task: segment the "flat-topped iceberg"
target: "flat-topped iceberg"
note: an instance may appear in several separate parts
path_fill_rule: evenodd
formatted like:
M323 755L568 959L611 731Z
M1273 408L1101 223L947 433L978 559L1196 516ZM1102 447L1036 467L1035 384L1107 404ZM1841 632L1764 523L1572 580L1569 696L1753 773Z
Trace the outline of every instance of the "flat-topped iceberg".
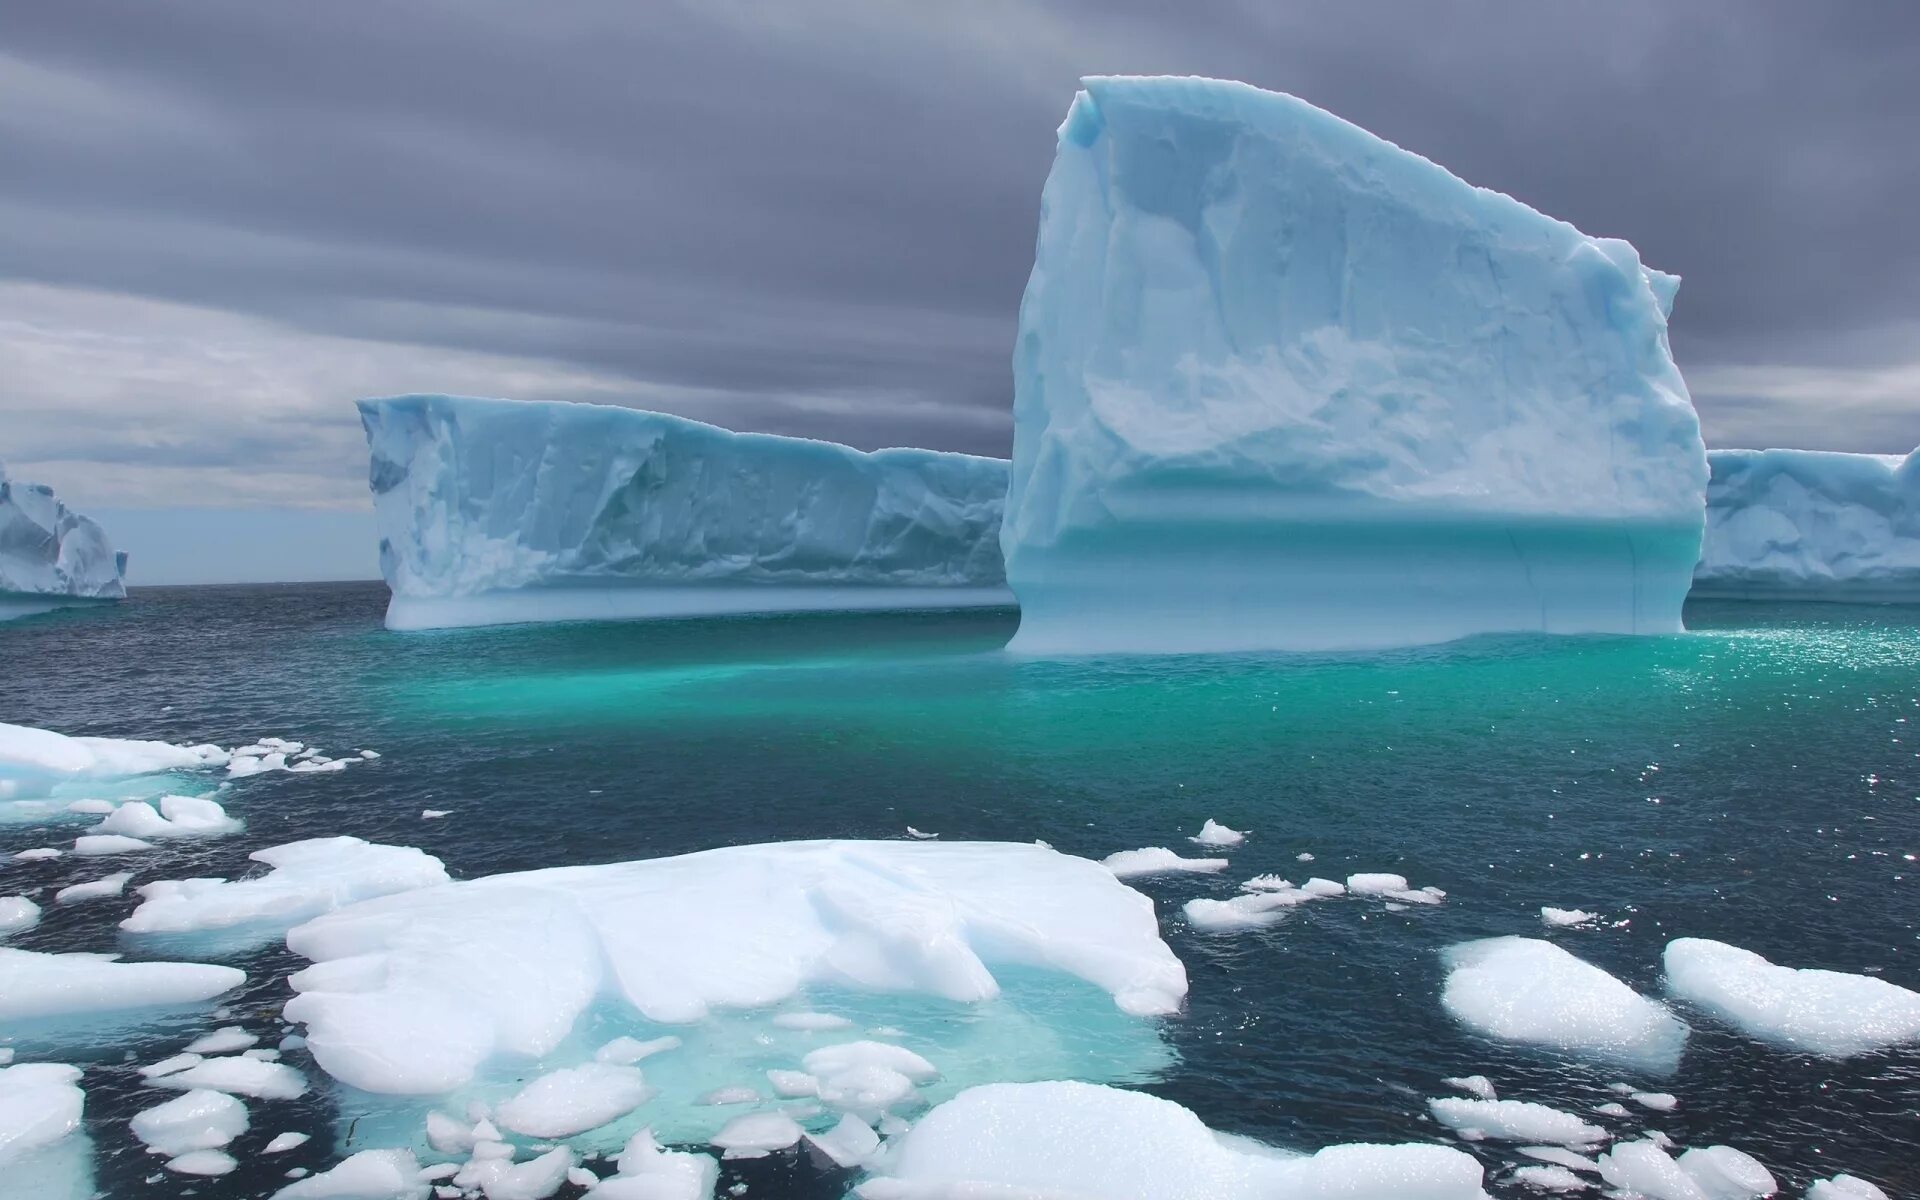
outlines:
M0 620L46 612L58 607L124 599L126 554L113 548L104 530L96 522L65 507L47 486L9 480L4 463L0 463Z
M380 532L382 571L393 593L386 624L397 629L530 621L814 610L947 607L1010 604L998 540L1008 469L1004 460L912 449L863 452L829 442L730 431L684 418L613 406L418 395L360 402L371 455L370 480Z
M1015 350L1015 443L1002 545L1023 618L1013 648L1036 653L1362 647L1438 641L1484 630L1675 632L1700 545L1707 466L1697 417L1668 349L1667 317L1678 279L1644 267L1628 243L1591 237L1292 97L1200 78L1088 78L1061 127Z
M1920 450L1901 456L1774 449L1712 451L1705 540L1693 587L1696 596L1841 601L1920 601Z

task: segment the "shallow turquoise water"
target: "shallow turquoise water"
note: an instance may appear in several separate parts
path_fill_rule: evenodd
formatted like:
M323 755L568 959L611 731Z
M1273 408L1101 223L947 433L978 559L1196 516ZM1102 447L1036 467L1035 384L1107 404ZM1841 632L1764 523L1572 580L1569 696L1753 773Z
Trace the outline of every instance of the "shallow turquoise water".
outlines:
M1449 1022L1438 1005L1441 948L1490 933L1547 936L1656 995L1659 952L1671 936L1720 937L1793 965L1865 971L1920 988L1920 609L1696 604L1685 636L1658 638L1491 638L1386 655L1023 661L1000 652L1017 619L1011 613L827 616L390 634L378 627L384 588L342 587L142 589L118 612L54 615L0 628L0 718L82 733L238 744L266 734L382 751L380 761L332 776L241 780L228 807L250 823L246 835L175 852L151 877L236 873L247 851L299 837L344 833L427 848L459 875L675 853L722 844L808 837L893 837L910 825L950 838L1035 839L1087 856L1183 841L1207 817L1253 833L1226 878L1143 881L1192 980L1189 1010L1163 1027L1171 1062L1145 1085L1193 1108L1214 1127L1306 1149L1342 1140L1446 1139L1422 1113L1445 1075L1488 1073L1506 1096L1580 1108L1613 1099L1606 1084L1622 1078L1679 1094L1682 1108L1612 1125L1660 1128L1686 1146L1725 1142L1759 1156L1792 1191L1841 1169L1875 1179L1897 1197L1920 1185L1920 1047L1836 1063L1768 1050L1700 1015L1680 1072L1665 1081L1484 1041ZM1306 906L1266 931L1208 936L1185 928L1178 904L1259 872L1337 876L1389 870L1450 893L1443 907L1398 912L1363 903ZM123 1116L154 1098L107 1074L90 1095L103 1186L133 1196L151 1165L126 1138ZM128 902L59 910L14 944L35 948L108 949ZM169 1180L153 1194L256 1195L294 1161L319 1168L338 1156L321 1138L302 1157L207 1184ZM743 1168L754 1195L837 1194L838 1181L787 1162ZM103 872L72 859L7 866L5 890L61 885ZM286 954L238 957L256 976L247 1004L277 1009ZM1540 905L1598 909L1623 926L1545 934ZM255 1119L332 1129L324 1094ZM77 830L0 824L0 851L50 843ZM141 1062L178 1047L178 1030L149 1030Z

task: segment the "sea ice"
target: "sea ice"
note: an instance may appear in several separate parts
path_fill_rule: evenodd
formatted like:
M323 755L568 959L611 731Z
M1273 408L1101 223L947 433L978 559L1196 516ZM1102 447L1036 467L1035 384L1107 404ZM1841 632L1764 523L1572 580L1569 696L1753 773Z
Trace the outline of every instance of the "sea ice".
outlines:
M1464 1024L1489 1037L1548 1046L1565 1051L1629 1063L1654 1071L1669 1072L1677 1066L1689 1030L1661 1005L1639 995L1610 974L1543 940L1502 936L1461 944L1446 951L1449 970L1442 998L1447 1011Z
M1088 78L1060 129L1015 351L1014 452L1002 541L1022 620L1011 649L1040 654L1358 647L1438 641L1487 630L1675 632L1700 546L1708 465L1697 418L1667 345L1667 314L1679 280L1644 267L1628 243L1590 237L1292 97L1202 78Z
M606 1124L633 1110L653 1095L638 1067L596 1062L550 1072L537 1078L495 1109L494 1118L501 1125L515 1132L542 1139L565 1138Z
M139 887L143 902L120 926L127 933L170 934L239 930L265 942L297 924L356 901L447 882L448 877L440 860L413 848L373 844L351 836L303 840L255 851L248 858L273 868L265 875L236 881L208 878L161 881Z
M28 1153L66 1138L80 1128L86 1095L78 1085L82 1072L71 1065L51 1063L29 1063L0 1067L0 1168L6 1168Z
M104 530L95 521L67 508L46 485L10 480L4 464L0 462L0 620L36 614L67 605L106 602L125 598L126 553L114 550Z
M1465 1092L1479 1099L1490 1101L1497 1099L1497 1094L1494 1085L1486 1075L1477 1075L1443 1078L1441 1083Z
M276 1154L297 1148L310 1140L311 1135L305 1133L288 1131L277 1135L262 1147L262 1154Z
M59 889L55 895L56 902L63 905L94 899L115 897L121 895L127 883L132 877L132 872L120 872L92 881L72 885Z
M615 1162L617 1174L600 1182L588 1195L593 1200L710 1200L717 1180L717 1163L709 1155L664 1150L647 1130L641 1130L630 1138Z
M1470 1140L1491 1139L1513 1142L1551 1144L1576 1147L1591 1147L1605 1143L1610 1136L1605 1129L1563 1111L1536 1103L1508 1100L1489 1100L1448 1097L1428 1100L1428 1108L1436 1120Z
M1141 849L1117 852L1101 861L1118 878L1123 879L1177 873L1214 873L1226 869L1230 861L1222 858L1185 858L1164 847L1152 847Z
M1774 1194L1779 1190L1777 1181L1767 1168L1750 1155L1728 1146L1716 1145L1688 1150L1678 1157L1678 1165L1711 1200L1754 1200Z
M879 841L788 843L733 847L663 859L507 874L382 897L328 914L289 931L287 945L315 963L289 980L298 993L284 1013L307 1026L308 1049L326 1071L351 1086L382 1093L435 1094L462 1085L496 1053L537 1057L553 1050L588 1006L603 997L623 1001L647 1021L697 1022L716 1010L777 1006L809 984L931 995L959 1002L989 999L1001 991L991 966L1044 967L1104 988L1123 1012L1152 1016L1176 1011L1187 989L1184 968L1161 939L1151 903L1099 865L1026 844Z
M1218 931L1265 927L1282 919L1291 908L1312 901L1315 897L1297 889L1250 891L1226 900L1198 898L1186 902L1182 910L1189 924L1197 930Z
M1632 1092L1629 1097L1636 1103L1653 1111L1671 1111L1678 1107L1679 1102L1677 1097L1669 1093Z
M205 1056L230 1053L246 1050L257 1042L258 1038L235 1026L226 1026L198 1038L185 1047L185 1053Z
M0 938L30 929L39 923L41 916L40 906L25 896L13 895L0 898Z
M1598 1164L1602 1177L1618 1191L1655 1200L1709 1200L1709 1195L1687 1170L1669 1156L1661 1147L1649 1140L1618 1143L1609 1153L1598 1156Z
M728 1122L711 1140L711 1144L723 1151L723 1157L730 1159L763 1157L773 1151L787 1148L797 1143L804 1134L804 1130L788 1116L780 1113L763 1112L742 1115Z
M244 982L244 972L228 966L167 962L124 963L89 954L44 953L0 947L0 1020L20 1020L193 1003L210 999Z
M904 448L865 453L827 442L729 431L683 418L616 406L419 395L361 402L360 410L371 453L370 481L381 538L381 566L392 593L386 624L397 629L526 621L824 609L917 608L1010 603L998 541L1008 470L1006 461Z
M975 1086L932 1110L874 1163L875 1174L855 1190L863 1200L956 1200L961 1197L1045 1197L1049 1200L1166 1200L1170 1197L1204 1197L1211 1200L1427 1200L1483 1200L1481 1167L1470 1155L1436 1145L1340 1145L1306 1156L1290 1156L1246 1141L1216 1135L1185 1107L1142 1093L1073 1081Z
M1668 987L1675 995L1733 1025L1750 1036L1808 1053L1837 1058L1865 1053L1920 1038L1920 993L1869 976L1818 969L1795 969L1774 964L1756 953L1716 941L1683 937L1669 942L1663 957Z
M1246 836L1245 832L1232 829L1222 825L1209 818L1204 823L1202 828L1198 834L1188 839L1193 842L1202 846L1227 848L1241 845L1245 840Z
M1591 923L1599 920L1599 914L1579 909L1563 909L1544 905L1539 911L1544 924L1550 927L1572 927Z
M871 1159L881 1146L879 1136L868 1123L848 1113L833 1128L823 1133L808 1134L806 1140L838 1166L844 1168L856 1167Z
M117 834L139 839L204 838L240 832L245 827L239 820L229 817L219 803L206 798L171 795L159 798L158 808L144 801L129 801L111 812L94 830L101 834Z
M89 834L80 836L75 839L73 850L75 854L82 857L115 855L141 852L156 849L155 844L139 839L116 834Z
M1771 449L1710 452L1711 478L1707 492L1706 534L1694 581L1697 596L1844 601L1920 601L1920 450L1905 456Z
M300 1179L275 1193L272 1200L426 1200L431 1187L419 1179L420 1167L413 1154L405 1150L368 1150L356 1153L327 1171Z
M214 745L180 746L163 742L94 737L70 737L50 730L0 723L0 801L47 794L62 783L117 780L138 776L199 769L227 762L227 752Z
M152 1077L148 1081L155 1086L184 1089L205 1089L265 1099L296 1099L307 1092L305 1077L297 1070L283 1064L241 1056L225 1056L205 1059L183 1070Z
M1806 1200L1891 1200L1887 1193L1871 1182L1842 1172L1829 1179L1817 1180L1810 1185L1806 1194Z
M154 1153L174 1158L198 1150L222 1148L250 1127L245 1104L222 1092L206 1089L193 1089L180 1096L136 1113L130 1123L133 1134Z
M1514 1170L1514 1179L1526 1186L1542 1190L1561 1192L1584 1190L1594 1186L1567 1168L1556 1166L1527 1165Z
M653 1055L678 1048L683 1043L679 1037L671 1035L644 1041L624 1036L613 1039L599 1047L594 1056L596 1062L630 1065L641 1061Z

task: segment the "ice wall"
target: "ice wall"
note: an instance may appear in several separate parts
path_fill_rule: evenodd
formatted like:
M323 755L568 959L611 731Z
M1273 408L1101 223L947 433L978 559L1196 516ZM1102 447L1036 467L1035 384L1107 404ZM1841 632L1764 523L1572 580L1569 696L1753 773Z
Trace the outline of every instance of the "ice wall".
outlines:
M35 614L68 605L125 598L125 553L114 550L101 526L62 505L48 486L11 481L0 463L0 620Z
M1678 280L1645 267L1627 242L1594 239L1296 99L1235 83L1179 78L1089 78L1061 127L1015 350L1015 449L1002 543L1023 619L1013 648L1035 653L1357 647L1426 642L1492 630L1676 631L1700 543L1707 468L1697 418L1668 350L1666 317Z
M1846 601L1920 601L1920 449L1905 457L1776 449L1715 451L1709 455L1712 475L1708 491L1707 530L1694 585L1695 596Z
M1008 478L1005 461L909 448L865 453L827 442L730 431L673 416L612 406L415 395L360 403L371 454L370 479L380 531L382 571L393 593L386 624L405 628L529 621L801 610L939 607L1010 603L997 536Z

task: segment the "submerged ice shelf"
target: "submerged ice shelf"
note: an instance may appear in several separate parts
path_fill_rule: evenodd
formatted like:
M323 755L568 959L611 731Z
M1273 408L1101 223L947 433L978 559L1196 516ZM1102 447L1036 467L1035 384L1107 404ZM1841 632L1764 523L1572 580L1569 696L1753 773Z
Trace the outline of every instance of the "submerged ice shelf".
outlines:
M1707 469L1697 418L1667 346L1667 315L1678 280L1645 267L1628 243L1589 237L1292 97L1200 78L1089 78L1061 127L1015 352L1015 450L1002 541L1023 621L1012 648L1032 653L1358 647L1438 641L1482 630L1674 632L1699 550Z
M726 430L678 417L613 406L418 395L361 402L360 410L371 453L370 481L380 530L382 571L393 593L386 623L399 629L532 621L790 611L1008 605L998 535L1008 476L1005 460L911 449L860 452L834 443Z
M0 621L48 611L58 607L124 599L125 554L113 548L104 530L96 522L65 507L49 487L10 480L4 464L0 462Z

